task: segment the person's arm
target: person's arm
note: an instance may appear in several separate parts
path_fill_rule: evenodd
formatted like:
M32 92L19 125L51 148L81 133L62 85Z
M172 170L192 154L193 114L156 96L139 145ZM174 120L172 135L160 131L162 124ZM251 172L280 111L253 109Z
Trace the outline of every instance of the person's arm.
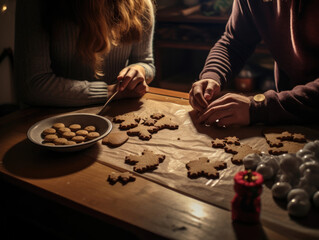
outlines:
M200 75L200 79L212 79L220 83L222 88L225 84L225 83L237 74L241 70L249 56L252 54L257 44L260 42L261 38L258 31L246 0L234 0L232 11L223 35L211 50L206 60L205 65Z
M145 79L147 84L149 84L153 79L155 75L154 57L153 54L153 42L155 18L154 14L154 10L150 1L148 4L151 9L150 12L151 12L151 16L150 23L147 23L146 29L145 29L143 33L143 37L141 41L133 45L132 50L132 52L129 61L129 66L137 64L138 65L144 68L145 72Z
M92 82L88 80L79 80L66 78L59 76L53 71L50 53L50 36L47 30L44 30L41 13L41 5L44 2L37 0L18 0L16 7L15 65L15 71L19 94L23 101L29 104L35 105L58 106L81 106L99 103L103 103L108 95L107 84L101 81Z
M315 80L304 85L300 85L295 87L289 91L285 91L277 92L270 90L264 93L265 97L265 101L259 102L252 101L250 107L250 115L251 123L267 123L271 124L278 123L286 124L297 123L309 123L318 121L319 113L319 78L315 79Z
M230 80L241 70L247 59L250 56L261 39L249 6L248 5L246 0L234 0L233 5L232 12L227 23L224 34L211 49L207 58L203 69L199 76L199 80L192 85L189 96L192 107L198 111L202 112L202 111L206 112L205 118L209 117L210 111L205 110L209 105L212 100L218 97L221 88L225 87L225 83Z

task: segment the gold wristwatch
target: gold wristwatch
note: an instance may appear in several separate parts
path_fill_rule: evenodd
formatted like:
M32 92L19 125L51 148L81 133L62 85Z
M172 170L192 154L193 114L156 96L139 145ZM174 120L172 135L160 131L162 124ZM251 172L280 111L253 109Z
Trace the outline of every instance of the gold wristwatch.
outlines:
M257 94L253 96L253 100L258 103L260 103L264 101L265 99L265 95L263 94Z

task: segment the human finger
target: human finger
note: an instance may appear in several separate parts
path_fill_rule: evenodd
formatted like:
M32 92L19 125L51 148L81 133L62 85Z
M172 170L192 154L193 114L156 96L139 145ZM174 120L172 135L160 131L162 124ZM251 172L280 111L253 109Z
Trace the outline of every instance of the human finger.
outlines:
M145 81L138 83L136 87L135 86L134 91L140 95L144 95L148 90L148 86Z
M141 83L145 82L145 80L144 76L137 71L136 72L134 76L128 84L127 87L128 90L133 91L137 86L138 85Z
M231 104L230 102L229 104L221 105L209 108L199 116L198 121L199 123L203 123L211 125L213 124L219 119L223 118L227 116L232 115Z
M239 126L237 122L236 123L236 119L235 115L228 115L230 116L226 116L222 118L217 121L216 121L215 125L219 127L234 127L238 125Z
M200 112L201 111L203 111L204 107L200 106L197 102L193 94L193 89L191 89L189 93L189 101L190 105L194 108L193 109Z
M207 107L208 104L205 98L204 99L203 90L204 92L203 87L201 84L194 84L192 90L193 90L192 94L194 99L194 102L198 108L202 109L206 107Z
M121 82L119 89L120 91L124 91L124 90L129 84L132 79L133 79L137 72L135 69L131 68L124 68L120 73L117 78L117 80Z
M211 108L217 106L222 105L233 102L237 102L239 100L237 100L235 95L231 94L228 94L228 93L220 97L209 103L209 106L208 104L207 108Z
M214 80L209 80L211 81L207 81L207 85L205 90L204 93L204 98L208 101L210 101L220 90L220 86L218 82Z

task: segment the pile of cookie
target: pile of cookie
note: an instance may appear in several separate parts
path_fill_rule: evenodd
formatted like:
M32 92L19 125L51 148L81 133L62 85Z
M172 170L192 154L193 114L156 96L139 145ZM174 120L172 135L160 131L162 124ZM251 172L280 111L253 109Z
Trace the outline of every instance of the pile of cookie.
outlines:
M83 129L80 124L74 123L67 126L63 123L59 122L60 123L54 123L51 127L44 129L41 135L43 139L43 144L48 145L54 146L57 145L73 145L85 142L96 138L100 136L99 132L97 132L96 127L92 125L85 126Z
M253 153L260 154L262 153L258 150L254 149L250 146L246 144L242 144L239 142L239 138L235 136L227 136L229 137L221 138L216 138L211 141L213 149L214 148L223 148L225 152L233 154L231 161L234 164L239 165L243 163L243 158L249 154Z

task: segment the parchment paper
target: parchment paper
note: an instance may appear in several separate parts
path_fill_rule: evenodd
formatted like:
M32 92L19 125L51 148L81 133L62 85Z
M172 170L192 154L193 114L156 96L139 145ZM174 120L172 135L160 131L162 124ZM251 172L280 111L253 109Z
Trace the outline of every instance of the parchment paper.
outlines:
M243 165L238 166L231 163L232 154L227 153L222 149L212 148L211 142L212 138L221 138L229 136L235 136L239 137L241 143L250 145L253 148L267 153L268 144L262 134L263 126L259 126L240 128L226 128L206 127L195 123L196 115L189 105L181 105L173 103L148 100L144 100L135 101L128 100L126 103L121 102L121 108L115 101L107 112L105 116L111 119L114 116L129 112L134 112L143 116L151 115L152 113L159 112L171 117L180 127L176 130L172 130L164 129L152 135L152 139L145 141L141 140L137 137L130 137L128 141L120 147L116 148L110 148L105 145L101 146L102 152L98 157L98 161L117 166L133 172L133 166L124 163L125 156L132 154L141 154L145 148L156 153L166 155L166 159L152 172L147 172L142 174L144 177L182 193L193 197L225 209L231 210L231 201L235 194L233 187L233 177L239 171L244 170ZM200 157L207 157L212 160L224 160L227 164L227 168L219 171L220 175L219 179L209 180L203 177L196 179L190 179L187 175L186 163L192 160L196 160ZM272 222L278 220L277 224L285 224L290 221L285 207L275 202L267 185L265 185L262 195L262 216ZM296 132L305 134L308 140L319 139L319 131L301 126L277 126L288 131ZM119 131L118 124L113 123L113 131ZM314 217L318 220L318 214ZM277 220L273 217L277 215Z

